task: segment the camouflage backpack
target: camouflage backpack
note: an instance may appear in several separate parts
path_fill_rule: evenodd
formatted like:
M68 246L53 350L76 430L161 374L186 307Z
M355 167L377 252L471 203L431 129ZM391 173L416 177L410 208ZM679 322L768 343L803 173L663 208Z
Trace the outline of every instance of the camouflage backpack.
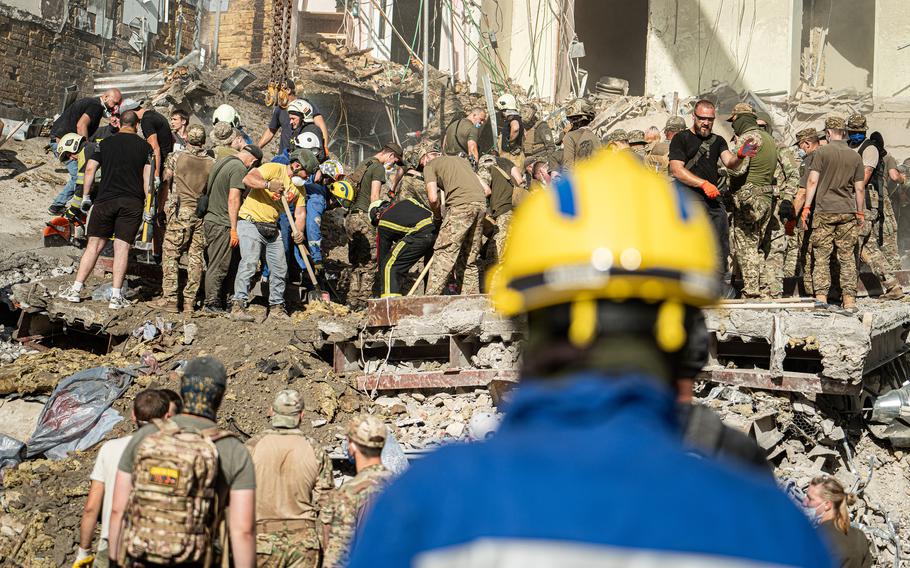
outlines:
M359 193L361 182L368 169L378 162L378 158L372 157L362 162L353 170L351 174L346 176L345 180L350 182L355 192L355 201Z
M124 526L119 550L120 564L124 565L127 558L135 560L168 565L189 562L200 562L207 566L212 564L213 543L220 519L219 502L216 493L216 480L219 469L219 456L214 442L232 433L215 428L198 431L183 428L172 420L165 421L157 419L152 422L159 428L140 442L136 450L133 472L133 489L124 518Z

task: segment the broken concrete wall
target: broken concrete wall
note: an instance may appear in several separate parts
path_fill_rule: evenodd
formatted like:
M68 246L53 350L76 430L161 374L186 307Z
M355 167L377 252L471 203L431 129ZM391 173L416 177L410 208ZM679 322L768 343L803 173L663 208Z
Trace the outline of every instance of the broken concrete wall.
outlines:
M645 94L660 95L676 91L682 96L693 96L710 88L713 81L728 82L735 90L778 91L793 92L798 85L799 69L800 20L797 16L802 0L764 0L760 3L714 0L650 0L649 12L646 83Z
M2 114L11 118L27 118L31 116L52 116L59 111L62 89L74 83L82 97L92 92L92 75L139 68L141 61L139 56L124 40L116 38L104 40L101 36L77 29L68 23L57 34L59 26L12 7L0 5L0 98L3 102ZM69 4L73 15L85 6L82 0Z
M850 0L814 0L803 3L802 20L803 76L807 82L815 86L824 86L836 89L850 88L859 91L870 90L873 66L877 7L875 2L854 2Z
M910 48L898 49L910 42L910 11L905 0L877 0L875 14L875 31L873 85L873 95L878 98L901 97L910 97Z

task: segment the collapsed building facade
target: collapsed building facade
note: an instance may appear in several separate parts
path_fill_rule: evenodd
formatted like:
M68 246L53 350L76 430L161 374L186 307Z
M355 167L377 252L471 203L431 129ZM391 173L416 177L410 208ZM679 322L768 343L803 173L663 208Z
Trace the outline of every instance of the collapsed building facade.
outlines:
M425 127L432 134L469 105L484 104L483 90L510 91L558 117L563 102L583 94L596 104L596 129L661 127L669 115L684 115L697 97L712 96L723 113L744 98L770 112L780 141L831 112L865 112L899 158L910 156L908 71L910 12L897 0L868 0L860 10L846 0L648 0L482 0L305 0L291 4L289 71L303 93L322 108L333 136L332 151L353 164L386 139L406 140ZM222 421L238 434L254 434L267 426L261 415L276 391L289 386L305 391L308 428L340 459L341 425L353 412L370 411L385 417L410 458L441 444L470 438L469 421L476 413L495 413L516 383L521 364L522 326L494 315L483 296L376 300L363 312L311 305L284 328L260 321L248 324L149 313L143 306L117 315L92 302L72 307L53 296L73 270L73 262L30 253L3 260L0 298L6 327L0 337L0 423L31 422L61 379L89 366L136 367L134 380L113 408L127 415L129 399L143 386L175 386L180 361L207 352L223 358L232 376ZM877 566L900 566L910 547L910 516L904 503L910 492L906 452L910 445L907 343L910 304L866 299L859 316L832 311L811 301L787 300L776 304L728 302L709 309L710 359L696 394L731 425L751 434L765 450L784 486L799 489L820 472L835 474L862 496L856 518L874 543ZM129 95L188 110L204 124L220 101L236 106L252 133L262 132L267 118L263 92L271 74L274 2L267 0L176 1L100 0L1 0L0 9L0 113L10 131L18 120L35 125L59 112L63 98L119 86ZM0 555L23 565L63 566L71 554L93 449L58 460L28 459L6 473L0 518ZM34 192L44 191L39 173L54 183L53 164L27 166L4 181ZM343 264L340 220L327 214L326 266ZM137 274L130 281L143 299L152 293ZM29 428L1 433L23 442ZM34 137L37 129L23 128L16 137Z

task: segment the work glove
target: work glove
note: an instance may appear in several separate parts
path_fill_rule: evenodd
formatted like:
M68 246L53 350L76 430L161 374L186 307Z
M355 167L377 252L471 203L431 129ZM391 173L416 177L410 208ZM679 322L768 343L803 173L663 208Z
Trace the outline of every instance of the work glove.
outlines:
M805 206L802 211L801 214L801 218L803 223L803 227L804 229L808 229L808 221L810 214L810 210L808 206Z
M81 196L73 195L73 197L68 201L67 205L66 216L70 218L76 217L78 215L82 212L82 205L83 199Z
M302 231L297 231L292 234L293 243L298 244L298 245L303 243L304 239L304 235Z
M72 566L74 568L90 568L94 560L94 556L92 555L90 550L82 549L84 548L79 547L77 552L77 556Z
M154 208L151 208L147 211L143 211L143 221L150 223L154 222L156 218L156 212Z
M154 178L154 188L156 191L160 188L161 182L160 177L156 176Z
M744 143L738 150L737 155L740 158L753 157L756 155L758 148L757 144L751 140Z
M314 262L312 266L315 275L320 276L322 276L324 272L324 266L322 262Z
M778 213L780 218L783 223L786 223L792 220L796 219L796 213L792 201L788 200L783 200L780 204Z
M705 180L699 187L709 199L715 199L721 194L717 187L713 184Z
M231 229L230 232L230 247L232 248L236 248L239 244L239 237L236 229Z
M92 200L88 197L84 197L82 200L81 205L80 207L82 212L87 213L91 209L92 205Z

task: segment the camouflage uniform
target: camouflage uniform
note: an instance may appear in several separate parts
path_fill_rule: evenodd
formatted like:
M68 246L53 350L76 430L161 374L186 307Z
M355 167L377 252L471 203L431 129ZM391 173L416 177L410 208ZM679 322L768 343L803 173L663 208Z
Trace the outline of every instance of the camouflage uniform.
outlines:
M480 203L468 203L447 209L434 248L434 260L429 272L426 295L441 295L453 268L457 274L463 274L461 285L461 294L475 294L480 292L479 282L480 262L479 256L483 233L482 224L486 211L485 205Z
M778 202L787 201L793 202L796 196L800 179L799 166L799 160L793 148L782 144L778 144L778 159L775 174ZM778 225L781 230L771 235L771 248L776 251L781 250L775 255L780 255L782 259L782 277L796 277L796 269L799 241L795 233L795 219L786 225L781 221Z
M256 543L257 566L261 568L315 568L319 567L321 544L317 528L318 518L328 501L328 497L334 486L331 461L328 455L317 442L304 434L299 428L300 413L303 407L303 402L298 390L288 389L279 392L273 403L272 428L257 434L246 443L257 470L257 476L263 471L281 471L284 476L262 481L257 488L257 526ZM307 457L304 463L293 463L304 454L294 454L286 442L289 436L299 437L302 446L292 445L295 452L311 448L317 463L312 463ZM312 475L316 475L311 495L299 495L299 476ZM291 515L295 518L259 518ZM293 468L303 468L308 474ZM277 459L283 463L273 463Z
M857 243L858 228L855 214L832 214L816 213L813 218L812 231L810 237L810 242L813 250L814 262L812 277L815 295L827 295L831 287L830 258L835 248L840 269L840 283L842 295L855 297L857 285L857 272L854 249Z
M882 251L877 242L878 225L882 220L870 221L875 215L874 211L866 210L866 221L859 231L860 253L860 260L866 264L880 281L885 291L901 286L892 272L891 263Z
M323 564L324 568L341 568L347 565L348 557L357 527L376 494L380 492L390 479L391 474L381 463L365 467L353 478L334 491L329 506L323 509L321 517L327 539ZM350 441L360 446L381 450L385 443L387 428L377 417L369 415L362 415L353 419L348 425L347 436Z
M745 182L732 194L733 208L732 245L733 255L739 266L743 281L742 296L754 298L782 297L783 285L784 259L786 251L786 241L783 225L777 215L778 193L775 185L761 185ZM774 142L764 131L749 130L741 138L741 143L750 140L763 144ZM746 158L733 174L746 174L751 164L751 159Z
M194 203L181 204L173 181L165 208L166 228L162 245L162 302L176 302L178 291L178 264L182 255L186 254L187 280L183 291L184 309L192 309L201 282L204 266L205 241L202 220L196 216ZM183 150L170 154L165 161L165 170L172 171L175 178L183 173L177 169L177 161L183 155L188 155L207 158L204 163L209 170L215 161L202 146L205 139L203 131L201 144L195 145L191 143ZM205 185L199 190L199 196L205 192ZM198 173L204 173L207 178L207 170Z
M369 219L368 213L358 210L352 210L347 216L344 223L349 242L349 261L351 265L351 272L348 296L349 300L363 301L372 297L376 270L376 258L377 254L376 231Z

